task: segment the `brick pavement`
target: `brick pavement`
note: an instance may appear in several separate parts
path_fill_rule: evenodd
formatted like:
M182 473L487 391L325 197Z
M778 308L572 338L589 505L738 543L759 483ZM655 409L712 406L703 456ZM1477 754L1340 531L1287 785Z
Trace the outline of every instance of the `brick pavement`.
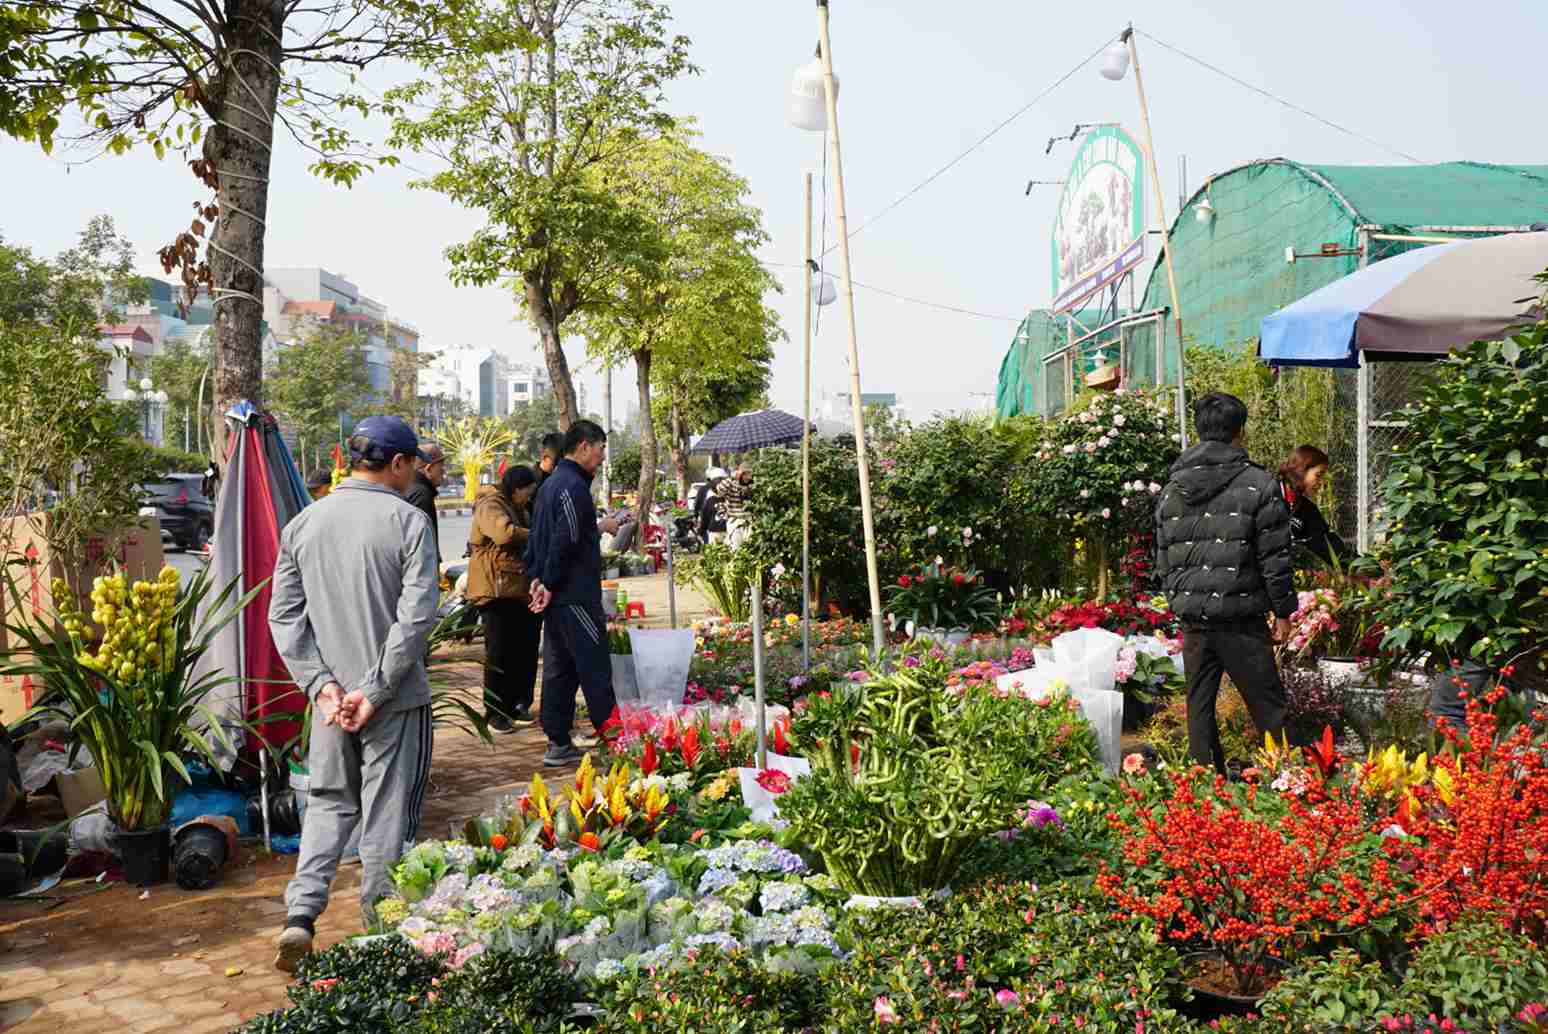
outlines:
M267 856L260 847L245 847L214 890L187 893L172 883L150 889L143 899L138 888L80 880L60 885L46 901L0 900L0 1032L19 1034L176 1031L180 1034L219 1034L262 1012L286 1006L285 977L272 969L273 941L284 916L282 894L294 866L294 857ZM484 810L502 793L518 792L542 766L543 734L531 727L497 739L492 748L457 730L439 729L421 836L445 836L452 822ZM358 865L341 869L328 910L319 918L317 943L321 948L360 932ZM665 627L667 610L665 575L622 580L632 599L645 602L648 624ZM479 685L478 650L466 650L437 675L470 692ZM679 616L683 623L710 613L702 598L690 590L678 590Z

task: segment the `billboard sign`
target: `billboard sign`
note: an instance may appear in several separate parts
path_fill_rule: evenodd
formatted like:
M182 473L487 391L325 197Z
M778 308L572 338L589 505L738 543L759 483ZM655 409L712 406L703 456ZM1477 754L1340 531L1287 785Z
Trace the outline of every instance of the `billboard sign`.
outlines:
M1143 151L1133 138L1116 126L1097 127L1085 136L1064 182L1053 231L1052 250L1053 312L1065 312L1077 306L1145 260Z

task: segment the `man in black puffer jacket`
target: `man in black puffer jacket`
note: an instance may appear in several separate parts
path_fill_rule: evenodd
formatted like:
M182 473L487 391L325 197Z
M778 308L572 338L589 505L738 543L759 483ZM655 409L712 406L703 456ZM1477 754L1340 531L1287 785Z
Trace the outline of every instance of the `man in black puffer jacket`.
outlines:
M1249 460L1242 444L1248 410L1238 398L1214 392L1198 400L1194 419L1200 442L1177 460L1155 510L1158 568L1171 608L1183 624L1189 746L1195 762L1227 771L1214 710L1222 676L1228 673L1247 703L1259 732L1282 737L1286 700L1273 652L1266 615L1275 615L1274 639L1284 641L1296 606L1290 545L1290 517L1273 476Z

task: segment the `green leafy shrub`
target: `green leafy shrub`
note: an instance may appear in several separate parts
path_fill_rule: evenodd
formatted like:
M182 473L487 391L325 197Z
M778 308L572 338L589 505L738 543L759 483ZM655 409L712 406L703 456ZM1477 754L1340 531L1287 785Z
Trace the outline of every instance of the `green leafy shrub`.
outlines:
M789 821L792 835L812 847L841 886L852 892L880 896L909 896L932 891L950 884L963 854L984 836L1006 829L1017 810L1071 774L1089 774L1095 765L1096 738L1073 704L1062 696L1035 703L1018 696L1000 698L991 687L978 684L946 690L947 664L941 659L909 657L899 669L859 686L836 684L830 694L816 693L792 722L791 741L812 763L812 773L779 799L781 816Z
M355 1034L393 1034L415 1019L418 996L432 989L432 983L445 972L443 960L426 956L401 937L389 937L360 942L345 942L306 957L297 968L296 980L287 991L295 1008L258 1017L240 1029L240 1034L320 1034L324 1032L351 1032Z
M1527 939L1489 921L1462 921L1427 941L1414 956L1405 973L1398 1004L1391 1011L1396 1014L1435 1015L1452 1019L1468 1031L1480 1024L1497 1024L1516 1015L1525 1005L1548 998L1548 953Z
M1095 876L1104 860L1110 859L1117 846L1107 818L1108 811L1128 804L1116 779L1104 771L1065 778L1045 799L1058 817L1056 821L1040 821L1035 812L1016 828L988 836L974 844L965 854L952 885L960 891L991 881L1049 882L1076 877Z
M1383 645L1405 655L1471 659L1489 666L1503 665L1522 653L1535 652L1534 663L1520 666L1520 675L1542 678L1543 629L1548 623L1548 472L1548 320L1504 341L1475 343L1445 359L1439 376L1404 413L1411 440L1395 452L1382 494L1391 531L1379 557L1390 569L1392 585L1376 616L1388 629Z
M705 544L700 554L683 556L676 561L674 575L678 584L695 586L706 595L714 608L723 616L733 621L747 621L750 617L751 586L754 578L759 575L759 560L754 551L746 548L735 549L723 543Z
M847 932L858 946L847 964L831 972L826 1031L871 1030L885 1002L898 1032L980 1030L1025 1032L1071 1029L1128 1034L1140 1029L1155 1034L1188 1029L1173 1007L1177 955L1145 924L1122 921L1081 881L1042 887L1024 882L992 883L952 897L932 910L890 910L852 913Z
M856 456L852 443L849 448L821 438L811 442L811 568L814 594L822 601L832 600L851 612L869 609L865 552L859 547L860 499ZM789 571L800 572L802 552L802 489L801 458L798 450L764 450L751 465L752 478L749 493L750 534L744 550L756 556L764 571L780 563Z
M1037 475L1032 511L1065 541L1085 540L1095 571L1095 595L1104 599L1110 575L1133 538L1150 532L1155 498L1178 454L1176 423L1167 394L1097 394L1046 429L1045 437L1031 457Z
M1396 998L1397 989L1379 963L1366 961L1355 951L1342 947L1328 957L1315 959L1292 970L1262 1000L1260 1007L1264 1020L1285 1031L1348 1032L1355 1034L1373 1030Z
M821 1020L825 991L822 983L791 972L771 973L740 951L728 953L709 946L682 968L622 977L612 985L603 1004L607 1014L593 1029L596 1034L658 1034L662 1031L692 1031L698 1034L785 1034L813 1027Z

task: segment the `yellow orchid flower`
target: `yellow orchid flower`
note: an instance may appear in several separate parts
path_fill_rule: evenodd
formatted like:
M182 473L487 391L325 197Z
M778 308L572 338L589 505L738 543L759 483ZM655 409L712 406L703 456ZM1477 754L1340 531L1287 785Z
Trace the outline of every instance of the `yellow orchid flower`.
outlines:
M546 826L552 818L547 789L540 775L534 774L529 794L530 800L540 819Z
M1455 795L1454 779L1450 770L1443 767L1437 767L1433 774L1432 781L1435 788L1442 801L1449 807L1454 803Z

